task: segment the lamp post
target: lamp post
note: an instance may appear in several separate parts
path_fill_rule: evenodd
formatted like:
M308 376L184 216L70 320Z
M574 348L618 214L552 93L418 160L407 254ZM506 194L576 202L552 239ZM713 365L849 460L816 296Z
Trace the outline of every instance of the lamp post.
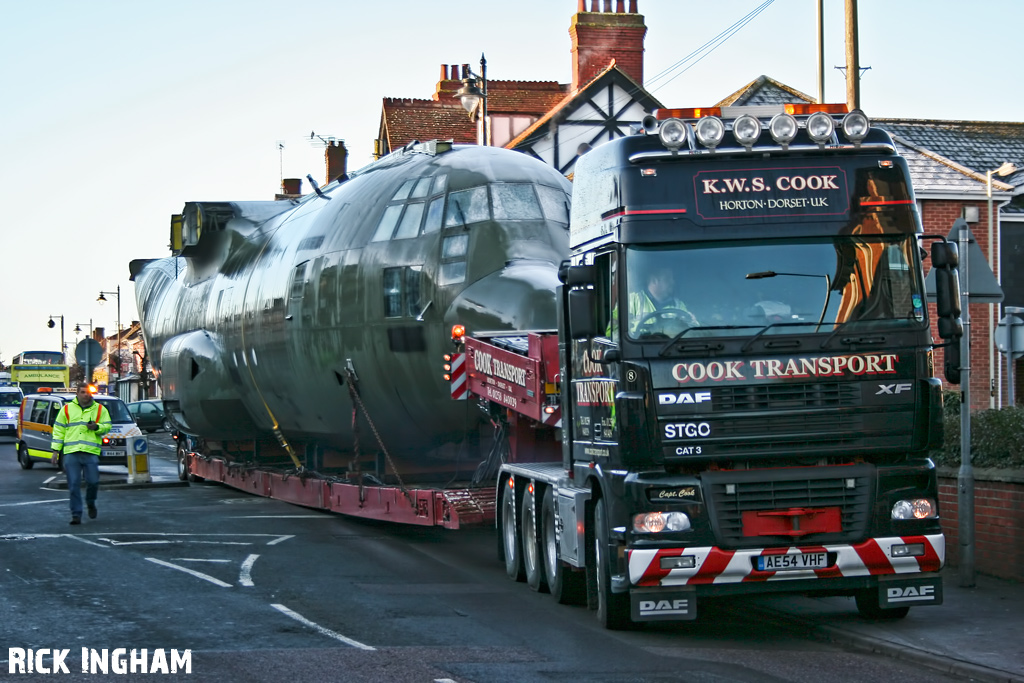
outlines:
M1011 162L1004 162L998 168L986 171L986 187L988 222L988 259L990 266L995 270L994 251L994 216L992 186L992 178L993 174L1001 177L1005 177L1014 173L1019 169ZM995 369L995 343L990 339L989 344L989 357L990 385L994 383ZM994 330L995 320L995 304L989 303L989 331ZM996 399L994 394L990 391L990 408L996 408ZM1002 399L1001 372L998 391L1000 408ZM1001 274L1001 259L997 273ZM997 280L1002 280L997 274Z
M462 87L453 95L461 100L463 106L469 114L471 119L478 105L481 105L481 143L484 147L489 145L487 125L487 95L486 62L484 54L482 53L480 63L480 74L478 78L466 65ZM480 87L477 83L479 78Z
M86 323L76 323L73 331L76 333L76 351L77 353L78 339L78 335L83 331L81 326ZM91 367L87 365L85 371L86 376L84 379L86 384L90 384L92 379ZM91 318L88 323L89 331L89 339L93 338L93 322Z
M50 315L47 325L51 329L55 327L54 318L58 317L60 318L61 340L62 357L65 364L67 363L66 352L65 336L64 315L55 316L57 315Z
M100 291L97 301L102 303L107 301L105 295L117 296L117 324L118 328L117 333L117 378L121 379L121 370L122 366L121 355L121 330L120 307L120 288L118 284L115 292ZM109 390L109 380L108 382L108 392ZM108 358L108 366L109 364L109 356Z

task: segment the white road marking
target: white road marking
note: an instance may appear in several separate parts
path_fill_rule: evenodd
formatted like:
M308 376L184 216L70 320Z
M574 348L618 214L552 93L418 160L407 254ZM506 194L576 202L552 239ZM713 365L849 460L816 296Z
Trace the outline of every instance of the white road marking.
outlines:
M239 516L231 517L235 519L334 519L333 515L326 513L320 513L322 514L308 515L259 515Z
M275 545L289 539L294 538L294 535L288 535L284 536L281 536L267 543L268 546Z
M224 559L218 559L196 558L171 558L177 561L198 562L224 563L228 563L232 560Z
M105 548L109 547L109 546L99 543L71 534L61 534L60 536L70 538L84 543L90 545L98 547Z
M271 606L286 615L314 629L323 635L330 637L360 649L371 651L375 651L377 648L363 644L317 624L309 620L281 604L271 604Z
M8 503L0 504L0 507L9 507L30 505L52 503L67 502L67 497L62 497L62 498L47 500L34 501L15 503Z
M248 546L254 544L250 542L216 541L198 541L176 540L156 540L134 541L117 541L113 539L101 538L97 540L105 541L111 545L116 546L143 545L155 545L184 544L188 543L197 544L230 545Z
M251 572L253 564L259 556L258 554L250 554L242 564L239 577L239 581L240 585L250 587L255 586L251 578Z
M206 574L168 562L155 558L147 557L145 559L154 563L172 568L189 574L201 579L203 579L222 587L228 588L232 587L231 584L226 583Z

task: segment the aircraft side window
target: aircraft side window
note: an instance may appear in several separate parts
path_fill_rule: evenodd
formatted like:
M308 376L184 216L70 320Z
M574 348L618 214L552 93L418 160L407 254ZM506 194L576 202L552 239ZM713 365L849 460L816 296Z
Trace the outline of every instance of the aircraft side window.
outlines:
M423 227L423 234L428 234L440 230L442 220L444 205L444 196L432 199L428 205L426 217Z
M522 220L541 219L542 215L540 206L530 184L493 184L489 186L494 208L494 219L499 220Z
M415 317L421 313L422 307L420 302L421 294L421 268L417 266L406 266L383 269L384 313L386 318L407 317Z
M549 220L567 225L569 221L569 209L571 200L567 194L561 190L537 184L536 189L540 198L541 206L545 218Z
M415 237L419 234L419 230L425 204L422 202L410 202L406 207L399 224L394 239L402 239Z
M421 294L421 268L416 266L410 266L405 268L404 294L405 306L405 315L409 317L416 317L421 313L422 309L420 300Z
M490 211L486 186L481 186L450 193L445 224L448 227L461 226L490 219Z
M321 272L320 277L317 320L320 326L332 326L336 324L335 313L338 299L337 294L339 272L340 270L338 266L325 267Z
M460 257L464 258L467 252L468 244L468 235L464 234L458 234L445 237L442 246L442 258L445 259Z
M403 209L403 204L396 204L387 207L384 212L373 236L371 242L386 241L390 239L396 225Z
M401 290L402 278L402 268L385 268L383 272L384 306L384 316L387 318L399 317L401 314L401 304L402 294Z
M305 279L305 273L308 262L304 262L297 265L294 270L293 277L290 289L290 298L294 300L302 297L303 287Z
M409 194L416 182L416 178L407 180L401 185L392 198L392 201L403 200L409 197Z
M423 177L417 181L409 197L412 198L423 198L428 196L433 181L433 177Z
M468 249L468 234L459 234L446 236L442 242L441 263L438 278L438 285L448 285L463 282L466 277L466 256Z

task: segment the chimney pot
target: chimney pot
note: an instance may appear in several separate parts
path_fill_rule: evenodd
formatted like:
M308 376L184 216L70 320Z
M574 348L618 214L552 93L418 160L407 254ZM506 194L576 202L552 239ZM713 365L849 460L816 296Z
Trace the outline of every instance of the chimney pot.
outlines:
M448 79L448 66L442 63L441 67L439 80L443 81Z
M637 4L638 0L630 0L629 9L629 13L633 14L637 14L638 13Z
M298 178L286 178L282 180L282 194L291 195L300 195L301 193L302 179Z
M586 0L578 0L578 12L586 12Z
M625 0L616 0L616 7L615 12L620 14L625 12Z
M604 0L604 7L603 11L606 13L611 13L612 11L612 0Z

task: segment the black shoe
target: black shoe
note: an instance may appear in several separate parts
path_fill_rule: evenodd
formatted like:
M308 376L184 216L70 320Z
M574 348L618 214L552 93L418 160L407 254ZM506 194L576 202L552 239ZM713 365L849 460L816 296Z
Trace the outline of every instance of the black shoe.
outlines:
M97 510L96 506L93 505L88 507L88 515L90 519L95 519L97 516Z
M72 525L80 525L81 523L81 517L79 516L73 516L69 524Z

